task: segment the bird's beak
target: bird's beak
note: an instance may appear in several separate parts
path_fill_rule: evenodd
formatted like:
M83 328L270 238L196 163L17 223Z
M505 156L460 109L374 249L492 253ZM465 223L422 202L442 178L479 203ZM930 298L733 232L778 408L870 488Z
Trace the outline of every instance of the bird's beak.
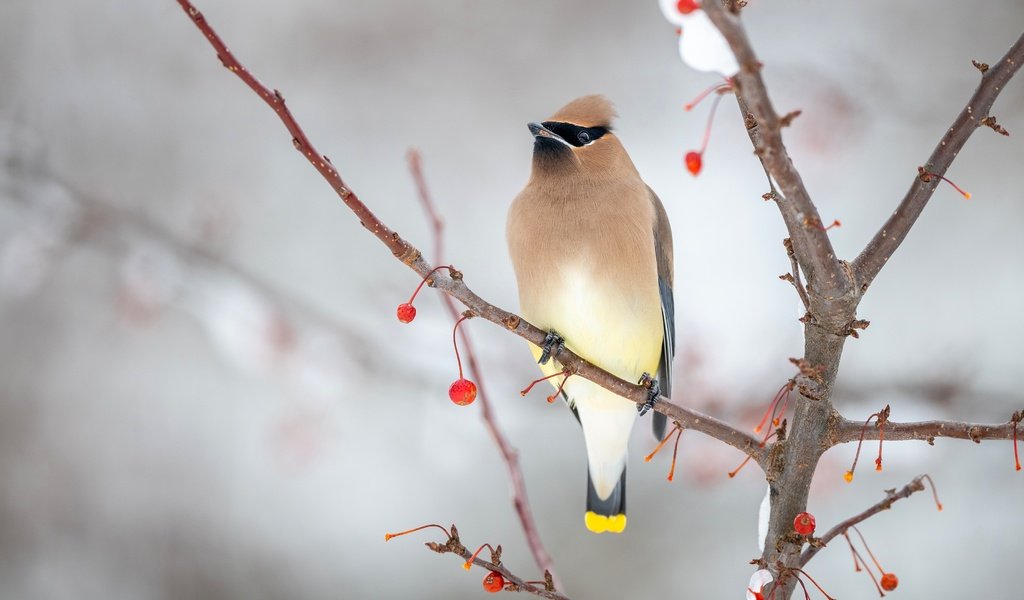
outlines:
M566 146L570 146L563 138L546 128L541 123L531 122L526 125L535 138L548 138L566 145Z

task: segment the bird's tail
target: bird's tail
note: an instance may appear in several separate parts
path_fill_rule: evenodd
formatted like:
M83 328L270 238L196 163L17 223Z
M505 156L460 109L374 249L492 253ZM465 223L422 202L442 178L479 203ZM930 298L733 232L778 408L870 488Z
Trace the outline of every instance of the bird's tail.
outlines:
M622 473L618 482L609 496L605 499L600 498L595 488L588 467L588 486L585 519L585 524L588 530L594 533L603 533L607 532L620 533L626 528L626 472L624 466Z

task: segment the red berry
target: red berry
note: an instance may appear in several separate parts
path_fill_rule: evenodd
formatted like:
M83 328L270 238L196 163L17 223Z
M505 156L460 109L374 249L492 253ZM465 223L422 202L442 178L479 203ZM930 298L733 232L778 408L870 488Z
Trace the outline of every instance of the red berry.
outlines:
M807 512L797 514L794 520L794 530L801 535L810 535L814 533L816 524L814 516Z
M685 164L688 171L694 176L698 175L702 167L702 156L701 152L691 151L685 155Z
M467 379L461 378L450 385L449 392L449 396L452 402L458 405L463 406L470 404L475 400L477 393L477 387L473 382Z
M892 591L896 589L898 585L898 579L896 575L892 573L884 573L881 578L881 587L886 591Z
M688 14L696 10L700 9L700 4L695 0L679 0L677 3L677 10L682 14Z
M488 592L493 593L501 591L504 587L504 578L498 571L490 571L485 577L483 581L483 588Z
M403 303L398 306L397 311L397 317L400 322L405 323L409 323L414 320L417 310L411 303Z

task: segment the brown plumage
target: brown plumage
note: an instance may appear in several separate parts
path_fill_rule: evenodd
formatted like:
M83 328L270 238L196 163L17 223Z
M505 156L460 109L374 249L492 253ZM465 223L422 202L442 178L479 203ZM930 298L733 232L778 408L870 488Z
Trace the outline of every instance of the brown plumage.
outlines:
M669 372L672 352L672 240L667 216L658 198L644 183L618 138L610 130L615 109L602 96L587 96L570 102L542 124L530 123L535 139L533 170L525 188L514 201L508 215L507 236L518 283L522 316L539 327L557 331L571 350L624 379L636 381L644 373L659 374L665 393L670 392ZM626 444L637 413L636 405L576 376L568 380L564 391L583 428L587 446L589 475L587 525L593 531L621 531L624 526ZM561 368L551 363L541 367L546 374L557 373ZM532 345L535 358L541 350Z
M565 122L586 127L603 126L609 129L617 114L613 106L603 95L588 95L576 99L565 105L550 117L549 121Z

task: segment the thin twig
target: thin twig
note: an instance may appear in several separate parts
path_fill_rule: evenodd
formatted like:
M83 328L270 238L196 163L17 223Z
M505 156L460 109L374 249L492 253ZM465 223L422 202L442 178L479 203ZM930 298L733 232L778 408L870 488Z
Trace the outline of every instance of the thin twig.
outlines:
M553 600L570 600L569 597L562 594L557 591L550 591L538 586L534 584L527 583L527 580L515 575L502 565L497 565L478 557L472 560L474 564L490 571L496 571L502 574L503 578L508 582L516 584L518 591ZM451 550L446 550L459 555L464 559L468 561L473 554L469 550L463 547L461 551ZM446 551L434 550L443 553Z
M1024 63L1024 33L998 62L982 72L980 83L964 108L946 131L923 167L925 171L933 175L944 175L973 132L986 123L990 109L1011 78ZM867 288L903 241L923 210L941 180L937 177L925 177L915 176L912 185L899 205L852 264L853 272L862 293Z
M553 561L544 546L530 508L524 479L519 462L518 455L497 423L484 383L484 377L478 363L474 347L467 328L463 327L460 331L468 372L477 385L482 418L505 463L512 488L512 497L514 506L529 547L540 570L550 572L558 590L564 588L554 570ZM440 265L443 261L444 241L444 224L433 201L422 170L420 153L413 149L407 153L409 169L417 189L418 197L432 228L434 239L434 262ZM460 312L451 296L443 293L445 307L453 320L458 319Z
M390 249L395 256L423 278L433 269L417 249L383 224L344 183L330 161L318 154L284 103L283 96L266 88L235 58L200 12L187 0L177 0L199 30L216 50L223 65L240 78L272 108L292 135L294 144L360 220L361 224ZM655 410L684 424L686 428L702 432L752 456L762 466L766 452L752 436L711 416L672 403L670 399L663 396L656 401ZM486 302L466 286L464 281L437 274L433 278L435 287L454 297L481 318L502 326L535 345L542 346L547 333L514 314ZM639 404L648 403L647 388L621 379L583 359L568 349L562 349L554 358L571 373L589 380L621 397Z
M785 280L790 282L795 288L806 311L810 311L810 300L802 282L798 261L795 254L791 238L786 238L782 240L791 264L791 273L780 277Z
M496 551L492 549L492 562L476 556L462 543L456 526L452 524L447 540L443 543L431 542L425 542L425 547L439 554L454 554L462 557L466 562L470 562L489 571L495 571L501 574L505 581L515 585L515 591L526 592L537 596L554 600L569 600L568 597L556 591L552 580L544 587L539 587L517 576L507 569L501 562L501 549L499 545ZM390 539L385 535L385 541ZM549 586L555 589L548 589Z
M898 491L894 489L886 490L886 498L858 514L841 522L829 530L800 554L799 564L802 567L833 539L847 531L851 527L860 523L880 512L887 510L898 500L906 498L919 491L923 491L925 487L923 481L926 475L919 475Z
M921 440L931 443L937 438L946 438L963 439L978 442L982 440L1011 440L1013 436L1013 421L1001 424L986 424L950 421L930 421L902 423L886 421L884 435L886 440L894 441L907 440ZM835 427L835 433L831 441L831 446L860 440L863 423L842 419ZM865 440L878 440L882 433L876 428L867 428L864 434Z

